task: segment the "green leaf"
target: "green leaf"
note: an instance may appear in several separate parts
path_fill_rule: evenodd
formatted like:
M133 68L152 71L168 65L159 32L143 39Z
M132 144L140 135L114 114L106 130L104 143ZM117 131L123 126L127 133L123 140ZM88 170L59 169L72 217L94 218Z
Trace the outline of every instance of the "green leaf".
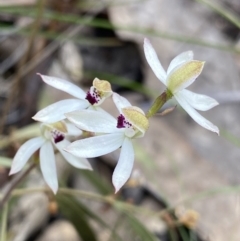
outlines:
M102 195L107 195L111 193L112 193L113 188L109 185L109 183L104 180L101 176L94 172L85 171L83 170L79 170L80 173L81 171L81 175L83 175Z
M61 212L75 227L77 231L81 237L83 241L97 241L96 235L95 235L94 231L89 224L87 216L85 211L82 206L76 199L72 197L59 194L56 197L57 202L59 206Z
M140 239L138 240L145 241L156 241L157 239L155 235L153 234L139 221L129 212L127 213L125 213L129 223L133 231L138 235Z

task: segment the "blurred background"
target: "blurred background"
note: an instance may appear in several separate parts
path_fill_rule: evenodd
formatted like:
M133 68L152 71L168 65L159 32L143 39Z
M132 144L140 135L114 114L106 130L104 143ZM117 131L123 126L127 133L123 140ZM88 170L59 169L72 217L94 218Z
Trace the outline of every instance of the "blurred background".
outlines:
M163 66L166 70L172 58L184 51L193 50L195 59L206 61L203 72L190 88L195 92L208 95L219 101L220 105L202 115L220 128L220 137L198 125L179 107L166 116L156 116L150 120L150 127L144 138L135 141L135 166L130 180L118 194L114 195L111 178L119 153L115 152L99 158L90 160L95 172L78 170L71 167L57 154L58 177L61 188L56 196L42 190L46 187L39 170L34 170L16 186L17 190L10 195L7 204L0 206L0 241L109 241L114 240L135 241L191 241L240 241L240 127L239 123L240 115L239 107L240 97L240 0L58 0L0 0L0 170L0 203L18 176L8 176L13 156L24 141L39 134L39 126L30 118L40 109L61 99L70 98L67 94L44 84L36 73L59 77L70 81L86 90L90 87L95 77L111 82L113 90L128 98L130 102L146 111L156 97L164 91L164 87L156 77L145 60L142 46L144 37L148 37L156 50ZM105 108L116 116L116 111L111 102L105 102ZM177 103L173 101L163 108L172 107Z

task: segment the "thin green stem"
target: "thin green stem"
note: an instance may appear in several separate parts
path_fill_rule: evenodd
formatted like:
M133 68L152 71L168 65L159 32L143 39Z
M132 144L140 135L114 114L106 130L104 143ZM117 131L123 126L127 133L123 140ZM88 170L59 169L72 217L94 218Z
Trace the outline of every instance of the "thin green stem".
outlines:
M108 241L116 240L116 239L120 240L118 236L115 234L117 234L117 230L123 222L125 218L125 217L124 213L121 213L117 219L111 231L110 236L109 235Z
M149 118L155 115L169 99L171 99L173 95L172 94L169 90L165 90L161 95L157 97L152 105L149 109L147 113L146 112L146 117Z
M7 227L8 211L8 203L5 203L4 207L3 208L2 216L1 221L0 233L1 233L0 237L0 241L6 241L7 239Z
M72 189L68 188L59 188L58 190L58 194L63 194L78 197L84 198L92 200L99 202L104 202L114 206L116 208L120 210L135 212L151 213L151 211L141 207L138 207L134 205L121 201L115 200L114 196L108 195L105 196L85 191ZM11 196L15 196L14 197L32 193L39 192L46 192L46 193L50 192L50 188L41 187L43 188L28 188L16 189L11 192ZM3 196L0 192L0 198L3 198Z
M1 194L0 207L0 209L3 208L4 205L8 200L11 195L11 194L16 186L29 174L34 167L36 167L36 162L34 162L30 164L28 168L27 168L23 171L14 177L11 181L11 182L6 185Z
M224 45L216 43L212 43L208 41L202 40L198 38L193 38L189 36L185 36L171 33L163 31L157 31L151 28L142 28L131 26L114 25L105 20L99 19L95 19L91 21L87 18L71 15L64 14L60 14L52 11L44 12L44 18L47 19L76 24L80 24L89 26L102 28L109 29L115 29L133 32L146 35L160 37L160 38L172 40L187 43L198 45L211 48L219 49L224 51L228 51L238 53L240 53L240 49L235 47L234 45ZM32 17L34 18L36 14L33 10L23 9L1 9L0 12L4 12Z
M197 2L202 3L206 5L219 14L226 19L239 28L240 28L240 19L238 17L228 10L226 10L226 7L224 7L217 5L212 1L204 0L196 0Z

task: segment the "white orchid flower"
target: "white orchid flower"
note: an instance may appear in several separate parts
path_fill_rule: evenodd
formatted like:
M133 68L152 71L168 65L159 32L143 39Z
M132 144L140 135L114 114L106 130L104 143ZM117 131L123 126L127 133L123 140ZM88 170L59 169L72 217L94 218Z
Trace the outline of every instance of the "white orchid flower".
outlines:
M148 128L149 124L148 120L142 110L133 106L124 98L113 92L113 99L120 113L117 120L107 113L105 112L98 112L90 110L76 111L66 114L67 118L78 127L83 130L102 134L76 141L70 144L65 150L75 156L79 157L92 158L104 155L114 151L121 147L121 151L119 159L113 174L112 181L116 192L124 185L130 176L133 168L134 160L134 151L132 143L132 139L138 138L143 136Z
M76 110L80 110L88 108L98 109L105 99L111 96L112 94L111 86L109 82L104 80L100 80L96 77L93 81L93 86L91 86L90 90L86 93L79 87L68 81L55 77L47 76L39 74L44 82L49 85L65 92L77 98L78 99L68 99L62 100L48 106L36 113L36 115L32 117L34 120L46 123L54 123L62 120L66 118L64 114Z
M75 129L70 124L66 125L62 122L58 122L53 124L42 124L40 127L42 135L38 137L33 138L24 143L19 149L14 157L9 176L10 175L15 174L21 170L33 154L40 148L40 167L44 178L46 182L51 189L56 194L58 187L58 182L55 161L54 148L55 146L58 150L68 162L76 168L92 170L91 166L88 161L84 158L77 158L66 152L63 149L70 144L70 141L66 139L66 136L68 129ZM78 130L77 134L80 134L80 130Z
M200 125L205 128L218 134L219 134L219 128L199 114L196 110L205 111L210 109L218 105L218 102L214 99L204 95L194 93L194 92L185 89L195 81L202 71L204 64L204 62L193 60L193 52L191 51L184 52L175 57L171 62L166 72L163 68L158 58L156 53L149 40L145 38L144 43L144 50L146 59L148 63L159 80L166 86L168 91L171 93L186 112Z

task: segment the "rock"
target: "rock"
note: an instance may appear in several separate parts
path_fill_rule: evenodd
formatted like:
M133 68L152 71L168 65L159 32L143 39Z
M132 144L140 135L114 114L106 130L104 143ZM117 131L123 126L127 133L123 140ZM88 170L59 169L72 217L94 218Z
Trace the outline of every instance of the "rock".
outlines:
M219 187L239 183L240 166L239 161L240 150L223 137L230 133L234 133L234 136L240 136L239 120L240 116L237 105L230 104L226 98L225 103L203 114L208 119L224 130L220 138L212 133L207 131L197 124L183 111L176 110L164 118L156 117L151 120L150 128L145 137L139 140L141 144L138 148L140 153L136 159L141 159L141 164L136 163L136 167L142 166L142 172L148 182L156 192L164 193L170 202L193 196L200 192L209 190ZM110 15L113 22L116 26L126 26L130 29L132 25L136 29L149 30L149 37L165 69L173 58L178 54L187 50L194 50L195 58L206 62L203 72L191 87L192 91L204 94L213 95L221 92L230 94L240 88L239 73L236 61L239 59L229 52L204 47L185 42L189 38L227 45L232 43L211 20L214 14L207 7L196 2L185 0L172 0L168 1L147 1L130 3L125 5L115 5L110 8ZM234 194L214 197L197 201L192 204L200 214L199 230L210 240L217 240L221 241L230 239L238 241L240 234L238 228L233 225L239 219L236 214L235 208L238 202ZM156 97L164 90L164 86L159 82L145 61L146 79L146 86L151 88ZM132 30L128 31L116 31L123 39L136 40L142 47L144 34L138 35ZM158 35L163 37L162 33L188 37L185 41L173 41L169 39L152 37ZM148 158L141 158L142 148L144 145L144 153L148 153ZM152 165L151 169L147 168Z
M80 239L77 232L71 223L65 220L58 220L47 227L43 233L36 241L76 241L80 241Z

